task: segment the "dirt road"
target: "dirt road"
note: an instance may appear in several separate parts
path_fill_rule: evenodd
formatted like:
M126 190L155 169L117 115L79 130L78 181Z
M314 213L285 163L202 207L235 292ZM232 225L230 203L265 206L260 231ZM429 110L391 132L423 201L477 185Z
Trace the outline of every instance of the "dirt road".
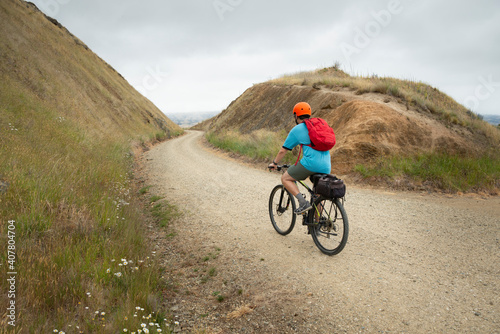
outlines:
M159 231L156 242L159 254L172 274L164 278L177 286L176 293L167 296L171 311L179 322L183 332L190 332L199 327L215 333L320 333L395 332L418 333L500 333L500 198L460 197L407 193L395 193L349 186L345 205L350 224L350 234L347 246L338 256L330 257L319 252L303 226L299 223L291 234L285 237L278 235L273 229L268 216L268 196L273 186L279 182L280 174L267 172L264 166L259 170L237 162L201 144L202 132L190 132L184 136L158 145L145 154L149 184L154 185L153 191L164 196L171 203L175 203L184 214L174 225L176 236L170 239Z

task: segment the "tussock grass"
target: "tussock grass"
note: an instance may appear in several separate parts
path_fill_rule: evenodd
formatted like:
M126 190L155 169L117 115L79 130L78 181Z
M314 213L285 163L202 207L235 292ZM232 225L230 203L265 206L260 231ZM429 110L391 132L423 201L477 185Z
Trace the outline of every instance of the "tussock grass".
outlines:
M225 131L220 133L212 132L207 133L206 136L208 142L217 147L226 151L237 153L257 161L272 161L276 155L286 138L287 133L283 131L278 133L265 130L258 130L248 134L241 134L235 131ZM290 151L284 158L282 162L291 161L295 161L294 156ZM298 151L294 150L295 154L298 154Z
M51 332L55 329L71 332L121 332L125 327L131 331L139 329L143 314L164 323L164 317L159 315L159 303L162 286L160 265L156 262L143 222L144 211L139 201L132 196L131 174L133 159L128 144L117 140L102 142L90 137L74 124L55 113L35 96L2 81L0 92L0 178L5 186L0 195L0 215L2 222L0 229L1 245L7 245L7 221L15 220L16 259L15 268L17 272L16 291L16 304L17 312L16 329L20 332ZM2 291L7 291L6 270L0 272ZM7 253L4 249L0 254L0 261L7 264ZM2 305L7 305L7 294L1 294L0 299ZM133 317L136 312L142 313L140 320Z
M448 192L464 192L488 190L495 194L500 187L500 157L498 154L494 155L485 155L478 157L461 157L444 153L422 153L411 156L402 156L396 155L389 158L385 157L370 165L358 165L353 169L366 178L380 177L391 180L406 178L412 180L412 183L423 185L427 185Z
M324 86L332 89L345 88L351 89L360 95L368 93L378 93L392 96L399 99L409 107L414 107L422 112L430 113L434 115L444 122L451 125L457 125L469 128L473 131L482 133L496 145L500 145L500 131L483 120L480 116L456 102L455 100L437 89L425 83L411 80L405 80L387 77L379 77L375 75L369 76L351 76L336 67L326 68L310 72L302 72L288 75L269 81L272 83L284 85L295 85Z
M166 119L156 107L137 92L109 66L63 28L48 20L30 4L22 1L0 1L0 59L0 244L4 250L0 254L1 264L7 263L7 227L9 221L13 221L15 236L16 306L15 333L52 333L55 329L69 333L115 333L127 328L129 332L137 331L142 323L156 322L168 333L159 301L164 284L161 278L161 267L157 262L144 225L144 218L160 221L143 207L139 199L133 195L133 145L166 139L183 131ZM7 292L7 271L3 265L0 271L0 289ZM8 305L9 300L6 292L0 295L0 305Z

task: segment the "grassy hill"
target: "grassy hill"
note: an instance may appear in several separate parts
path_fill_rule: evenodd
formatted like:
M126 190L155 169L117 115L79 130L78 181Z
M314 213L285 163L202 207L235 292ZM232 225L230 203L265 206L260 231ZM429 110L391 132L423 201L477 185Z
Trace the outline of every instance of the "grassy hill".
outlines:
M268 161L273 158L289 130L295 125L291 112L294 104L300 101L310 102L314 116L326 119L336 132L337 144L332 153L333 173L362 177L372 182L410 189L439 189L447 191L476 191L481 189L496 193L500 183L500 130L484 121L478 116L438 90L424 83L390 78L368 77L352 77L337 68L333 67L289 75L251 87L227 107L222 113L197 127L208 131L208 138L214 145L249 155L255 159ZM426 175L424 171L434 171ZM287 158L293 161L292 155Z
M7 272L16 272L15 299L4 292L0 297L2 308L15 302L15 332L52 332L55 328L69 332L78 328L84 332L122 332L125 316L132 318L137 306L144 308L144 312L153 312L160 288L158 267L150 260L151 250L141 217L141 208L132 195L131 178L134 151L147 142L177 135L183 131L149 101L137 92L123 77L56 21L45 16L33 4L18 0L2 0L0 5L0 240L2 245L0 275L2 292L9 291ZM4 315L0 321L3 328L8 328L7 319Z

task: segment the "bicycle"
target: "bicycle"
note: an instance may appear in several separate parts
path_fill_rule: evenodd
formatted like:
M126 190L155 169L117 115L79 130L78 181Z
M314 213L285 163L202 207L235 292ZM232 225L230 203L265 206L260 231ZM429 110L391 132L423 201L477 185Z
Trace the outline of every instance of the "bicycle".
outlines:
M340 253L344 248L347 242L349 230L348 220L346 212L343 205L344 199L336 198L326 198L317 194L303 181L298 181L308 192L312 208L303 215L303 225L308 226L308 234L311 234L313 241L320 251L331 256ZM279 234L284 236L289 234L293 229L295 225L297 216L295 213L296 206L294 198L286 188L281 183L273 188L270 195L269 202L269 212L271 221L274 228ZM313 174L310 178L313 184L324 174ZM285 170L291 166L287 164L276 167L278 171Z

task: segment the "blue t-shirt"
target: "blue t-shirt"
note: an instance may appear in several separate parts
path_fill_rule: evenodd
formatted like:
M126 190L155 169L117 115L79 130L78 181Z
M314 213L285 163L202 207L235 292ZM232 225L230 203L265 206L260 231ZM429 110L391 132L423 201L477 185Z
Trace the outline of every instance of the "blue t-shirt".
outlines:
M305 168L312 172L319 173L323 173L327 174L331 173L331 166L330 151L318 151L306 145L311 144L307 127L304 123L300 123L293 128L288 135L283 145L284 149L292 150L296 146L302 144L303 146L303 156L300 162Z

